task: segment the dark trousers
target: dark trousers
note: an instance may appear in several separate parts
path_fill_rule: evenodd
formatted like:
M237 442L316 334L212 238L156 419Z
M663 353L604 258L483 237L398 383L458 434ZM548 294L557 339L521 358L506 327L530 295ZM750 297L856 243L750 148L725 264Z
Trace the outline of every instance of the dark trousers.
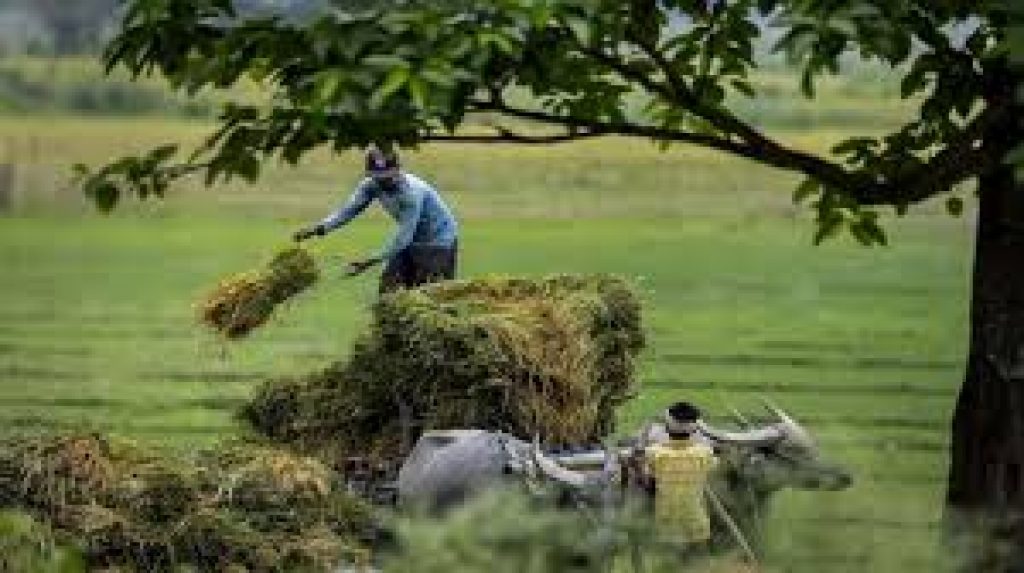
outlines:
M400 288L412 288L425 284L454 279L456 274L458 246L457 242L450 247L411 245L390 259L387 263L380 279L379 292L382 294L394 291Z

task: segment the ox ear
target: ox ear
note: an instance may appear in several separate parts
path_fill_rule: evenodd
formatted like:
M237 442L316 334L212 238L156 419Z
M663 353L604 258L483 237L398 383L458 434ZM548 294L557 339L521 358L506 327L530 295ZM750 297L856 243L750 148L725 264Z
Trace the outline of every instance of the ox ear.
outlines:
M655 420L650 420L645 424L641 433L636 447L641 450L645 449L655 444L667 441L668 436L663 424L659 421Z
M537 468L531 456L531 448L524 442L513 443L511 440L501 440L501 446L507 462L512 470L520 473L528 479L533 480L537 479Z
M653 422L648 422L644 427L638 441L637 448L642 449L649 447L651 444L653 426Z

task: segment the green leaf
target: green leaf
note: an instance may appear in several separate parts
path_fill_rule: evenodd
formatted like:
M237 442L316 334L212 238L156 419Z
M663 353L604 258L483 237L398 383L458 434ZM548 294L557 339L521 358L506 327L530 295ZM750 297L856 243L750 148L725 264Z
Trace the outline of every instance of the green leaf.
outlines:
M838 144L831 149L832 153L836 155L847 155L853 153L857 153L877 148L879 145L878 141L873 138L867 137L855 137L846 140Z
M576 38L582 43L585 44L589 43L590 39L590 24L586 19L576 16L569 15L565 19L565 24Z
M262 164L257 157L250 155L245 155L238 158L234 166L237 173L243 177L247 182L252 183L256 182L259 178Z
M731 82L731 85L739 92L748 97L752 98L756 96L756 92L753 86L749 82L742 80L736 79Z
M807 178L800 184L794 192L792 200L794 204L800 204L808 198L818 194L821 190L821 185L819 181L811 178Z
M802 73L801 77L800 88L803 95L807 98L813 98L815 94L814 74L809 68Z
M87 187L87 194L94 202L100 211L106 213L111 212L118 203L120 192L118 187L110 181L102 180L95 182Z
M947 213L955 217L962 215L964 208L964 202L962 198L958 197L949 197L945 203Z
M344 80L344 76L342 72L335 70L322 72L317 78L317 97L322 101L326 102L334 99L338 92L339 92Z
M858 243L864 246L871 246L872 240L870 236L862 225L858 224L854 224L849 227L850 232Z
M451 74L433 69L424 69L418 75L431 84L446 88L454 87L457 79Z
M380 109L390 97L402 88L410 80L410 69L402 67L397 67L392 69L383 82L374 92L370 99L370 107L373 109Z
M485 46L494 46L501 52L507 55L513 55L517 50L509 38L499 33L493 32L481 32L478 37L481 43Z
M417 77L413 77L408 82L407 86L412 100L415 106L420 109L425 109L427 106L427 94L428 92L426 83L421 79Z
M874 224L868 227L875 241L875 244L882 246L888 246L888 238L883 228L880 225Z
M842 217L830 217L818 223L818 228L815 233L813 240L814 245L821 245L824 241L837 235L844 221Z
M874 217L875 213L870 212L864 214L862 219L850 225L850 231L858 242L865 246L883 246L887 245L887 237L883 230L877 223Z
M531 25L535 28L544 28L549 22L552 16L552 8L542 3L536 3L530 12L530 19Z
M174 156L177 152L179 148L177 144L167 144L153 149L148 155L148 159L155 164L164 162Z
M450 58L455 61L461 60L471 53L474 48L474 43L471 37L465 36L460 36L454 40L454 45L450 48L449 53Z
M273 71L273 66L269 58L256 58L251 61L248 70L248 75L251 80L256 83L262 83Z
M361 62L367 66L385 69L400 68L410 68L410 63L403 58L392 54L376 54L365 57Z
M89 176L90 172L89 168L85 164L81 163L75 163L72 168L74 176L74 181L79 182L85 178Z
M1024 166L1024 143L1021 143L1004 157L1004 164L1012 166Z

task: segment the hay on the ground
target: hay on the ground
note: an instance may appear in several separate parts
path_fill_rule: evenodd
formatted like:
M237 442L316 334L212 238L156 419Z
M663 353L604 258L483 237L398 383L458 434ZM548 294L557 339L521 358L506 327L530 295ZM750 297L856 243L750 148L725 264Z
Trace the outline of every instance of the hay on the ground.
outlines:
M359 538L372 530L370 512L362 502L346 494L321 462L272 448L238 444L197 454L194 459L172 459L146 454L133 445L93 434L8 440L0 444L0 506L28 512L52 528L60 541L79 550L90 567L123 567L137 571L166 570L188 565L202 571L220 571L233 564L254 571L328 570L361 554Z
M24 512L8 510L0 510L0 572L76 572L85 570L84 562L76 552L58 544L51 529Z
M200 312L202 322L229 338L240 338L266 323L277 306L308 288L318 279L318 270L314 259L307 250L295 247L281 251L261 270L242 273L224 280L215 288L201 305Z
M526 438L538 435L547 443L575 445L594 442L613 428L615 408L629 397L634 383L633 362L643 343L638 299L630 285L619 277L559 275L537 279L493 278L443 283L384 296L373 308L373 321L367 332L357 339L350 359L305 378L270 383L243 409L243 415L255 428L274 439L322 451L391 456L400 452L419 429L473 427L505 431Z

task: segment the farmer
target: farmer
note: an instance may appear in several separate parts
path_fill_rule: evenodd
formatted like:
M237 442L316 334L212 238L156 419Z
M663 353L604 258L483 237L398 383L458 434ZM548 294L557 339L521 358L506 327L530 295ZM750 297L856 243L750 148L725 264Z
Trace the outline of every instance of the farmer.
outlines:
M711 448L700 437L699 431L700 409L687 402L678 402L669 407L663 415L670 441L647 448L645 454L654 497L654 519L655 531L659 541L689 557L706 552L711 535L710 520L704 502L704 494L709 474L718 461Z
M298 242L317 236L322 236L346 224L360 214L372 201L377 200L383 208L400 226L388 245L379 255L350 263L347 267L347 275L355 276L382 262L386 264L380 280L379 292L383 294L401 288L408 288L455 277L457 258L457 221L434 187L412 174L401 171L397 153L371 146L366 153L366 176L358 185L347 203L319 223L294 233L294 240Z

